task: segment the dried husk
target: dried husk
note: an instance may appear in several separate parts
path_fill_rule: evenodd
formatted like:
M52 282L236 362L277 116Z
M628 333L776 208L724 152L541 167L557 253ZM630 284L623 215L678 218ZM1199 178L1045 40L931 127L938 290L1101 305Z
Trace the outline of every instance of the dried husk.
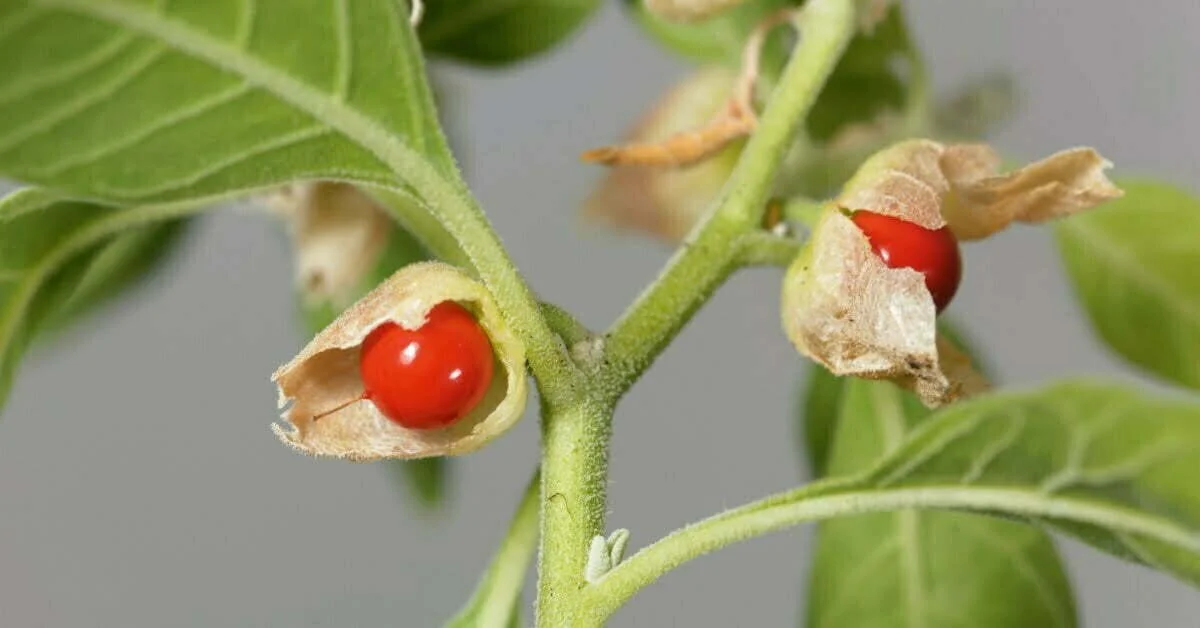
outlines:
M505 324L490 294L482 285L455 268L439 262L423 262L404 267L346 311L316 337L290 362L281 367L272 377L279 389L281 407L291 403L282 416L293 429L276 424L272 428L284 442L305 453L364 461L386 458L416 458L471 453L511 427L523 415L527 395L524 345ZM432 306L452 300L474 312L492 342L496 365L492 384L477 408L449 427L430 430L405 429L386 418L371 401L362 398L363 386L359 373L360 346L368 334L382 323L393 322L408 329L420 328Z
M948 225L960 241L980 240L1004 229L1014 222L1038 223L1076 213L1121 196L1122 192L1104 174L1113 165L1092 148L1076 148L1063 151L1007 174L999 174L1000 158L990 147L980 144L947 145L924 139L901 142L877 153L865 162L837 199L838 206L851 210L866 210L905 219L930 229Z
M667 20L678 22L694 22L708 18L745 2L745 0L644 0L646 7L653 13Z
M311 181L284 186L266 198L267 204L288 223L296 260L296 284L307 303L327 302L340 309L353 302L363 279L372 271L384 251L391 223L385 212L368 196L350 184L328 181Z
M805 248L789 269L784 282L782 315L785 331L799 351L836 374L891 380L916 392L925 404L936 407L986 389L987 383L963 352L937 333L936 309L920 272L905 268L890 268L872 251L869 241L846 214L860 209L891 216L935 230L947 225L961 241L990 236L1016 221L1035 223L1081 211L1122 194L1103 174L1110 164L1089 147L1064 151L1005 175L997 175L1000 161L988 146L969 144L948 146L928 140L909 140L880 151L867 160L818 220Z
M947 147L941 159L941 166L953 192L946 200L942 213L959 240L978 240L999 232L1015 221L1034 224L1070 215L1122 196L1123 192L1108 179L1104 172L1113 165L1092 148L1083 147L1065 150L1009 173L997 175L1001 159L989 147L981 145L956 145Z
M906 268L890 269L874 252L860 229L836 207L828 206L817 223L807 245L788 270L783 287L782 316L785 331L799 351L836 374L892 380L916 392L928 406L942 405L979 389L984 383L957 349L937 335L935 305L920 273ZM955 369L945 369L946 363L953 364Z
M700 163L682 168L653 168L634 165L618 165L612 168L585 204L584 217L617 227L641 231L671 243L679 242L716 198L736 163L742 144L738 141ZM639 143L657 142L704 125L720 112L736 83L737 75L724 67L710 67L697 72L670 90L636 126L630 135L631 141Z

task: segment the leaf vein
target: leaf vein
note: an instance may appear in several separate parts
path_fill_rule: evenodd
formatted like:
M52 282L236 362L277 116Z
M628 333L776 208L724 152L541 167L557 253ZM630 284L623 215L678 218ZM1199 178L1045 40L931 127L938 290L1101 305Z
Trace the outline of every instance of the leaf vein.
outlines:
M868 555L857 562L853 569L838 583L838 587L830 603L824 607L824 611L815 623L817 628L828 626L836 628L839 624L834 621L847 610L853 607L846 604L855 600L863 580L874 574L878 564L886 559L894 552L898 552L900 548L896 542L884 542L877 545Z
M353 68L353 49L350 30L350 9L348 0L336 0L332 4L334 12L334 21L336 32L334 44L336 48L335 54L336 64L333 91L335 100L342 102L347 100L350 90Z
M1109 255L1105 257L1091 256L1100 264L1107 263L1131 279L1131 284L1137 284L1147 292L1157 296L1169 307L1175 310L1193 326L1200 327L1200 303L1191 301L1186 293L1181 293L1173 286L1146 270L1135 254L1129 251L1102 231L1079 220L1063 222L1063 227L1089 244L1092 248L1102 250Z
M915 510L907 509L896 513L900 539L901 557L903 576L900 583L904 593L906 615L910 628L923 628L927 623L929 614L926 606L927 592L925 583L919 524L919 515Z
M1069 628L1074 625L1071 609L1064 606L1064 600L1054 592L1054 587L1045 579L1041 570L1031 562L1029 557L1026 553L1002 536L990 533L975 525L964 525L957 528L958 532L974 538L978 542L995 548L1007 558L1004 564L1009 565L1032 585L1038 598L1054 617L1056 625Z
M0 154L7 153L27 140L47 132L85 112L92 107L102 103L134 81L164 56L166 49L159 45L142 53L120 73L64 105L34 120L17 125L15 131L0 138Z
M134 147L163 130L201 116L252 92L252 86L246 83L239 83L231 88L216 93L173 111L167 113L154 120L148 122L132 133L118 137L117 141L98 146L89 151L75 154L41 169L31 170L36 176L48 178L59 174L71 168L89 164L123 150Z
M39 73L21 80L8 83L0 91L0 105L6 105L40 91L54 87L85 74L101 66L125 50L134 39L130 34L126 33L110 38L104 45L94 48L85 55L69 62L64 62L52 71Z
M106 3L95 3L88 0L34 0L43 4L57 7L121 26L170 44L176 49L239 76L322 122L375 155L395 173L403 173L410 184L419 189L454 187L403 142L402 137L390 133L376 121L342 103L333 100L330 96L282 70L191 27L135 7Z
M254 34L256 21L258 13L258 7L257 0L241 0L239 7L240 10L236 27L234 40L239 49L244 50L249 50Z
M200 169L173 179L162 181L153 186L129 188L96 184L97 189L107 195L117 198L138 198L159 194L193 185L206 178L250 159L295 146L296 145L332 133L331 129L322 125L316 125L276 137L236 153L226 158L207 165Z
M916 452L879 481L879 485L885 487L899 480L940 452L952 443L974 431L987 417L985 414L979 414L961 422L937 437L922 449Z
M1024 408L1020 408L1020 412L1008 423L1008 427L1004 434L980 452L960 481L964 484L970 484L981 478L990 465L1018 441L1028 421L1026 413Z

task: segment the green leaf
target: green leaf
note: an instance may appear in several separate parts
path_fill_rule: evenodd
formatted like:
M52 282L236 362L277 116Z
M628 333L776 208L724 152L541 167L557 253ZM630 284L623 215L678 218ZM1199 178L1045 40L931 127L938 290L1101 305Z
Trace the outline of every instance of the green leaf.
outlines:
M647 9L642 0L625 0L624 4L635 20L649 35L665 47L677 53L701 62L724 62L735 66L739 63L742 50L746 39L760 21L776 10L796 3L789 0L750 0L703 21L692 23L682 23L663 19Z
M173 4L149 0L23 0L0 4L0 132L0 175L123 205L210 197L302 179L321 178L348 180L398 188L405 182L422 194L429 188L459 190L457 173L435 116L419 50L403 4L392 0L214 0Z
M535 473L529 484L500 547L471 598L460 612L446 624L446 628L513 628L521 625L520 600L526 573L538 543L538 526L540 483L540 473Z
M1056 223L1056 234L1062 257L1076 293L1100 337L1123 358L1164 379L1193 388L1200 388L1200 273L1200 198L1163 183L1137 181L1124 183L1125 196L1092 211Z
M598 0L441 0L426 0L425 13L419 28L420 40L426 50L436 54L484 65L499 65L514 62L549 50L573 34L595 11L600 4Z
M808 607L808 625L816 627L857 626L920 627L956 625L965 619L973 626L1075 626L1076 622L1074 602L1061 561L1048 535L1032 526L973 514L909 510L833 519L819 525ZM863 471L888 452L900 447L906 434L932 414L916 397L887 382L852 380L844 387L840 418L827 470L831 476L847 476Z
M810 367L808 380L801 405L801 427L799 431L803 436L803 446L812 476L817 477L826 475L827 460L842 409L843 392L851 379L835 376L816 363ZM945 316L938 321L939 333L943 334L970 356L977 369L986 376L990 370L986 362L962 328Z
M71 282L73 288L53 315L44 322L41 334L57 333L78 322L81 317L107 305L116 298L125 296L149 279L166 264L177 248L191 223L186 219L179 219L129 230L113 237L107 242L97 247L93 253L80 259L82 272L78 279Z
M1200 471L1200 405L1187 401L1154 398L1127 388L1073 381L1030 394L994 396L949 408L869 475L875 491L928 490L978 506L995 501L987 510L1030 517L1061 528L1106 551L1144 563L1200 586Z
M886 17L869 33L859 33L851 42L806 119L806 127L810 138L823 142L832 138L847 125L874 121L882 112L902 112L908 104L906 80L897 70L898 63L906 62L911 65L919 63L903 19L902 8L897 4L890 8Z
M599 612L608 612L672 568L721 547L807 522L917 508L983 513L1050 526L1119 557L1136 561L1200 587L1200 428L1200 405L1193 400L1152 397L1130 388L1076 380L1031 392L987 395L947 407L923 424L901 445L865 473L815 482L735 508L678 530L623 561L584 594L582 603L595 605Z
M0 201L0 406L6 398L20 358L38 335L61 330L98 306L127 292L161 265L182 232L183 224L179 218L195 210L195 206L170 206L117 209L68 200L40 189L30 188L13 193Z

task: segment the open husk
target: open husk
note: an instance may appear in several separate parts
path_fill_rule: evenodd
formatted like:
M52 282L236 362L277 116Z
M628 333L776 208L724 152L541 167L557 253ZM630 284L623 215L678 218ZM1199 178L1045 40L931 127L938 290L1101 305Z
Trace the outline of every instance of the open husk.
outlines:
M928 406L942 405L983 388L983 381L948 341L937 337L935 305L920 273L906 268L891 269L874 253L867 238L847 216L831 205L822 215L812 233L809 243L789 268L783 285L782 318L785 331L799 351L836 374L891 380L916 392ZM945 369L946 364L953 364L955 369Z
M524 345L505 324L486 287L455 268L439 262L423 262L404 267L347 310L317 336L293 360L279 368L272 378L279 388L280 407L291 404L281 416L292 428L273 424L273 430L284 442L305 453L364 461L386 458L416 458L471 453L511 427L524 413L527 394ZM429 430L405 429L386 418L371 401L361 398L364 391L359 372L360 346L370 332L387 321L412 330L422 326L429 310L444 301L455 301L474 313L490 339L496 364L493 380L482 401L467 416L444 428Z
M1001 159L989 146L981 144L945 144L921 139L901 142L877 153L865 162L836 201L840 207L850 210L866 210L908 220L929 229L936 229L948 224L959 241L983 239L1006 228L1013 222L1039 223L1077 213L1121 196L1122 192L1108 180L1105 171L1113 165L1093 149L1084 147L1065 150L1009 173L999 174Z
M929 406L939 406L986 389L987 383L963 352L937 333L935 305L920 272L906 268L889 268L873 251L869 241L847 214L862 209L894 217L934 230L948 225L959 240L976 240L999 232L1014 222L1037 223L1081 211L1122 194L1103 173L1111 165L1090 147L1064 151L1008 174L998 174L999 160L991 149L982 145L945 145L924 139L899 143L870 157L816 222L805 248L788 269L783 286L782 320L785 332L799 351L839 375L891 380L913 391Z

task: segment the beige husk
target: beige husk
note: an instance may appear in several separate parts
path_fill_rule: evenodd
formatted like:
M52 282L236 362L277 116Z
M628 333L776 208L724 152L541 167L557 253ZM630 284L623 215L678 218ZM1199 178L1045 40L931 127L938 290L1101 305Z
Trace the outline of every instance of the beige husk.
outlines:
M836 201L840 207L850 210L865 210L898 217L931 229L948 224L958 239L964 241L978 240L999 232L1014 222L1038 223L1072 214L1121 196L1121 192L1104 174L1111 164L1092 148L1068 149L1009 173L999 174L1000 158L989 146L981 144L944 145L930 140L908 140L877 153L865 162Z
M912 269L889 269L872 250L867 239L849 218L832 206L825 211L812 234L810 243L788 270L783 289L783 322L785 331L800 352L818 362L835 374L893 380L916 392L926 404L936 407L977 390L983 381L975 377L967 362L964 373L959 353L952 345L937 338L935 306L920 273ZM956 365L954 374L945 372L943 359Z
M383 210L368 196L349 184L326 181L313 181L284 186L266 198L267 205L288 222L295 253L296 281L301 294L308 302L329 302L341 309L352 302L363 279L374 267L385 248L391 224Z
M407 265L341 315L315 338L290 362L281 367L271 378L279 387L280 407L292 403L282 416L292 429L276 424L271 427L284 442L305 453L364 461L386 458L416 458L467 453L479 448L508 429L523 415L526 402L525 350L521 341L506 327L487 289L455 268L436 261ZM393 322L411 330L422 326L431 307L445 301L455 301L474 312L491 340L497 367L493 381L483 400L470 414L449 427L431 430L404 429L383 416L371 401L362 399L363 389L358 366L360 345L368 334L381 323Z
M1075 213L1122 194L1102 172L1111 165L1091 148L1067 150L1005 175L996 174L1000 162L992 150L984 145L945 145L926 140L911 140L897 144L869 158L817 221L806 247L789 268L783 287L782 319L785 331L799 351L836 374L891 380L916 392L926 405L939 406L986 389L987 384L966 355L937 333L935 307L921 274L908 268L891 269L873 252L867 239L845 212L864 210L897 217L934 230L947 224L961 241L990 236L1016 221L1035 223Z
M681 168L655 168L632 164L614 166L585 204L584 217L619 227L642 231L669 242L679 242L717 196L733 168L740 151L740 143L727 147L700 163ZM712 67L697 72L670 90L629 135L632 142L651 144L703 126L718 113L736 82L736 74L722 67Z

